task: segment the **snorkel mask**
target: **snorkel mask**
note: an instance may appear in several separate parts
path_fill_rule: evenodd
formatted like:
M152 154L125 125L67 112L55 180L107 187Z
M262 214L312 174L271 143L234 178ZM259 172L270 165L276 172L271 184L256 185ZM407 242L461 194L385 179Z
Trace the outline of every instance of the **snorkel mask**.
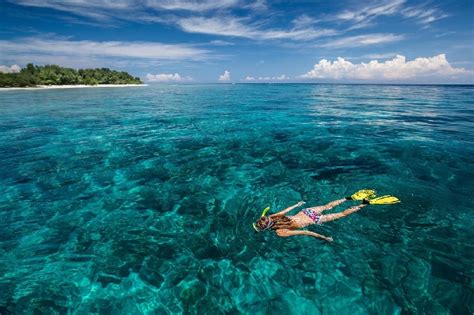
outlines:
M262 228L258 227L254 222L252 225L254 229L257 233L262 231L270 229L274 224L274 222L270 219L268 217L268 221L265 227ZM262 212L260 218L264 217L268 212L270 209L270 207L266 207Z

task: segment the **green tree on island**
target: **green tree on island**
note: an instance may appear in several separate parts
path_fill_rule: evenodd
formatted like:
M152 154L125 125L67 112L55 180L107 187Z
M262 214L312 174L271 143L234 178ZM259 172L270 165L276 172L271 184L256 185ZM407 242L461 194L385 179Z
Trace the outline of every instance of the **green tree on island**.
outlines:
M55 65L36 66L30 63L18 73L0 73L0 87L33 87L39 85L75 85L82 84L86 85L109 84L139 84L143 83L138 77L134 77L126 72L120 72L106 68L86 69L81 69L77 70L70 68L66 68Z

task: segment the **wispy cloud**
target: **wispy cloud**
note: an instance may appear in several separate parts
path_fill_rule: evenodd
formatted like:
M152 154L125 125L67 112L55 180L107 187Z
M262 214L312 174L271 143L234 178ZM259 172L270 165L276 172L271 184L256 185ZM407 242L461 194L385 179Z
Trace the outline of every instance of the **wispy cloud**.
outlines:
M209 45L220 46L232 46L235 44L227 41L219 40L213 40L209 42Z
M32 54L62 56L74 57L79 56L106 57L132 58L143 59L166 60L181 60L185 59L198 60L203 59L207 57L208 51L203 49L181 44L166 44L155 42L98 41L94 41L86 40L76 41L68 39L59 39L36 37L29 37L12 40L0 40L0 52L5 55Z
M193 80L192 77L188 76L182 76L178 73L173 73L175 74L169 73L170 74L165 73L157 74L154 75L150 73L146 75L146 80L150 82L157 82L161 83L172 82L188 82Z
M381 81L395 81L400 80L404 81L411 80L435 80L445 78L454 78L460 75L467 75L469 72L462 68L454 68L447 60L445 54L441 54L433 57L424 58L420 57L408 62L404 56L399 55L392 59L384 62L380 62L373 60L368 63L364 63L354 64L342 58L338 58L337 60L332 62L325 59L314 65L313 69L300 77L306 79L362 80Z
M48 8L65 12L67 12L97 20L110 19L110 12L122 11L128 9L132 5L130 1L122 0L115 1L99 0L94 1L80 0L66 0L62 1L52 0L7 0L15 4L24 6Z
M187 11L202 12L227 8L234 7L243 3L239 0L218 0L220 1L210 0L193 1L185 0L149 0L145 2L149 8L155 8L167 10L182 10Z
M191 33L198 33L225 36L241 37L246 38L259 40L280 39L303 40L310 40L325 36L336 35L338 31L330 29L318 29L307 25L301 26L302 25L295 26L289 29L263 29L260 24L253 23L247 18L239 18L231 16L218 16L209 18L201 17L180 18L176 22L182 30Z
M58 10L93 19L99 20L116 18L127 20L141 20L142 16L145 20L150 17L149 13L169 11L179 11L199 13L228 9L232 7L253 9L264 6L264 2L261 1L256 3L245 0L222 0L218 1L210 0L202 0L198 1L192 0L149 0L141 1L119 0L114 1L106 0L64 0L60 1L56 0L7 0L18 5L36 7L43 7Z
M302 28L306 27L311 26L319 22L320 21L316 19L305 14L301 15L300 15L293 19L292 22L295 26L297 28Z
M261 40L288 39L298 41L305 41L327 36L337 35L341 32L332 29L314 27L315 20L307 15L302 15L294 19L291 25L285 28L268 28L265 24L269 21L255 20L254 12L267 9L266 2L262 0L258 1L242 0L223 0L219 1L205 0L201 1L189 0L149 0L141 2L122 0L115 1L105 0L88 1L84 0L19 0L14 2L18 5L49 8L70 13L87 18L91 20L107 21L106 25L114 25L111 20L129 20L147 23L157 23L173 25L188 33L197 33L224 36L229 36ZM233 8L247 13L236 17L230 13ZM73 23L84 23L79 20L69 17L62 17Z
M426 26L433 22L440 20L449 16L437 8L430 8L425 5L421 6L413 7L407 7L400 11L402 15L407 18L411 18L415 19L418 23Z
M52 37L24 37L10 40L0 40L0 64L15 64L24 65L28 63L43 64L57 64L63 66L76 68L99 67L111 67L117 69L142 69L146 71L149 68L177 62L184 63L191 61L201 61L208 60L211 55L210 51L190 45L176 44L166 44L154 42L103 41L97 41L83 40L79 41L66 38Z
M380 16L387 16L392 15L397 13L402 6L406 0L386 0L382 1L375 2L369 5L365 5L361 7L350 10L346 10L336 15L336 18L345 21L349 21L354 23L350 29L356 29L365 27L371 24L373 20Z
M413 19L418 23L426 26L433 22L449 16L434 5L429 2L416 6L406 6L407 0L383 0L381 1L375 1L369 4L345 10L329 18L351 23L348 30L352 30L364 28L374 25L377 18L384 16L401 16Z
M75 15L59 17L72 23L89 24L99 21L102 26L115 26L118 21L130 21L146 23L156 23L173 25L185 32L245 38L256 40L281 40L306 41L338 35L358 29L365 28L375 24L375 20L380 17L396 15L415 20L425 27L431 23L448 16L429 2L416 6L407 6L406 0L378 0L365 4L347 8L340 12L321 18L315 17L304 14L294 17L290 24L278 27L272 26L273 18L279 14L268 5L265 0L222 0L218 1L210 0L146 0L142 1L120 0L62 0L6 0L18 5L48 8L65 12ZM331 27L317 27L318 22L337 22ZM265 12L266 19L257 19L257 12ZM82 21L79 17L86 17Z
M318 45L319 47L332 48L355 47L373 45L394 42L402 40L405 37L402 35L378 33L379 34L371 34L354 36L346 37L334 40Z

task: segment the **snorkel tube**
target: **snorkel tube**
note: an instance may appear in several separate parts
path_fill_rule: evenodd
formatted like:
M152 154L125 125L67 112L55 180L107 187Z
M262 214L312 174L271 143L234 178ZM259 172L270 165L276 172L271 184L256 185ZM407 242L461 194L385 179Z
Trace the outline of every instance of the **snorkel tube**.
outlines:
M262 212L262 213L260 217L262 217L266 215L270 209L270 207L266 207Z
M253 227L256 232L259 232L265 230L269 228L273 225L270 219L268 226L263 229L258 228L254 222L252 225ZM266 207L262 212L260 218L265 216L268 212L270 209L270 207Z

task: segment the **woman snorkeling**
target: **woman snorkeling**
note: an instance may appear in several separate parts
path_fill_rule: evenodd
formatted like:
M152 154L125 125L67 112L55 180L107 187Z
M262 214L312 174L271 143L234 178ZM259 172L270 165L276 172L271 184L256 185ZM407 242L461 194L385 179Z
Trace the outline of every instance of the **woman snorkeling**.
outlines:
M368 205L377 205L392 204L400 202L398 198L388 195L376 197L374 190L363 189L348 197L331 202L323 206L305 208L295 215L291 216L286 216L285 214L298 207L306 203L301 201L296 204L285 209L277 213L266 216L270 208L268 207L264 210L261 216L253 226L256 232L268 230L274 230L279 237L286 237L298 235L307 235L322 239L329 242L333 241L332 237L328 237L308 230L298 230L313 224L320 225L324 223L336 220L358 211ZM359 200L363 202L356 206L347 209L341 212L329 214L322 214L323 212L331 209L349 200Z

